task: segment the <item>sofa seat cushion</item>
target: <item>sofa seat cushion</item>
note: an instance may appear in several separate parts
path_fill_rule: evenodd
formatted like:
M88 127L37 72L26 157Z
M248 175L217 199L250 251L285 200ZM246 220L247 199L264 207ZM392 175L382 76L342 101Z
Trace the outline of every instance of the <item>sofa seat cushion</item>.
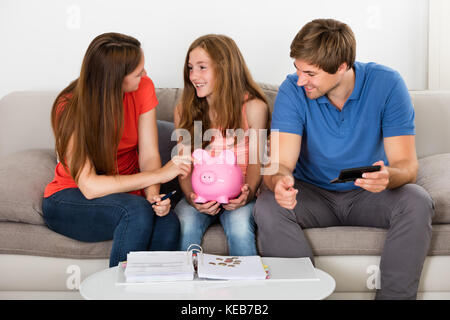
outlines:
M386 229L359 227L344 226L342 227L314 228L304 230L306 236L309 241L315 256L344 255L381 255L387 233ZM450 225L433 225L431 242L428 255L450 255Z
M112 241L108 241L92 243L78 241L59 234L51 230L47 226L10 222L0 222L0 253L13 254L18 254L64 258L85 259L90 259L109 258L112 245Z
M54 151L50 149L36 149L32 150L21 151L5 157L0 160L0 221L20 222L39 225L45 225L42 215L42 202L45 186L53 179L56 162L56 157Z
M435 203L435 214L433 218L433 224L441 224L450 223L450 153L434 155L419 159L419 167L417 181L416 183L428 191Z
M94 243L82 242L71 239L52 231L45 226L27 224L11 222L0 222L0 254L18 254L79 259L96 259L109 258L112 241L107 241ZM380 255L383 247L387 231L383 229L356 227L332 227L324 228L305 229L305 234L311 245L315 256L344 255ZM202 242L204 252L223 255L228 255L227 243L223 229L220 224L213 224L206 232ZM433 236L428 255L450 255L450 225L433 225Z
M315 256L346 255L381 255L387 233L386 229L364 227L338 226L340 227L317 228L305 229L304 232L311 246ZM228 255L228 248L227 241L222 227L218 222L209 227L204 236L202 242L202 246L205 252L222 255ZM450 223L443 225L433 225L432 237L428 255L450 255ZM257 247L259 252L259 244L257 240Z

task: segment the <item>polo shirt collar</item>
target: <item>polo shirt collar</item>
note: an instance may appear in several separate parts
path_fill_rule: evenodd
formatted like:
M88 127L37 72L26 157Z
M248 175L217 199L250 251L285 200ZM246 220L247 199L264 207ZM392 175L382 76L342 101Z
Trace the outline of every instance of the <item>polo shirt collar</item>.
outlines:
M365 76L364 72L363 67L360 63L355 61L354 65L355 77L355 83L354 88L351 95L350 94L349 100L359 100L359 99L361 95Z
M359 100L362 90L364 79L365 77L363 67L360 63L355 61L354 65L355 77L355 84L352 93L348 99L349 100ZM317 102L321 104L325 104L324 103L328 104L330 103L328 98L324 95L318 98L317 97Z

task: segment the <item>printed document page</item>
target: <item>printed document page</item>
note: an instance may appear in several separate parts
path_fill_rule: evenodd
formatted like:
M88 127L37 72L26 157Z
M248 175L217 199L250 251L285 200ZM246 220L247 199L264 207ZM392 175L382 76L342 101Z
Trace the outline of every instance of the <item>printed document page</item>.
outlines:
M263 266L262 261L260 256L223 256L207 254L200 254L197 256L198 270L198 277L201 278L216 279L239 280L249 279L253 280L266 279L266 273Z
M138 252L130 252L127 256L127 260L125 272L126 281L129 282L165 281L184 280L192 280L194 277L194 269L191 256L188 252L182 251L140 251Z

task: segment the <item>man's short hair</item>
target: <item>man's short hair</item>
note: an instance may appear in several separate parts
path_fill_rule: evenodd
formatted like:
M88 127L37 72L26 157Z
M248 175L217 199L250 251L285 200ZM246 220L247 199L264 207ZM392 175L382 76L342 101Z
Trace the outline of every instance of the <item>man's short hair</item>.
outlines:
M309 64L314 65L331 74L335 74L342 63L347 62L348 68L352 68L355 61L356 51L356 41L353 33L349 26L343 23L333 19L316 19L306 24L297 34L291 44L290 58L305 60Z

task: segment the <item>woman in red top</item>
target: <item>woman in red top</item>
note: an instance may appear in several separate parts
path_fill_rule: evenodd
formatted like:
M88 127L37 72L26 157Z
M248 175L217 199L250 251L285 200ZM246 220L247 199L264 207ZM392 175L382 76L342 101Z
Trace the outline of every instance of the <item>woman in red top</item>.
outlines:
M140 42L132 37L116 33L105 33L95 38L89 46L83 60L80 77L63 90L56 99L51 114L56 143L56 151L60 161L56 167L54 180L46 186L43 202L44 219L49 228L61 234L81 241L94 242L114 239L109 262L111 267L126 259L126 254L131 251L156 250L176 250L179 234L179 222L176 215L170 210L170 198L161 202L160 183L168 182L179 175L186 176L190 170L190 165L182 161L170 161L162 168L158 147L156 116L157 100L152 80L146 76L144 55L140 47Z

